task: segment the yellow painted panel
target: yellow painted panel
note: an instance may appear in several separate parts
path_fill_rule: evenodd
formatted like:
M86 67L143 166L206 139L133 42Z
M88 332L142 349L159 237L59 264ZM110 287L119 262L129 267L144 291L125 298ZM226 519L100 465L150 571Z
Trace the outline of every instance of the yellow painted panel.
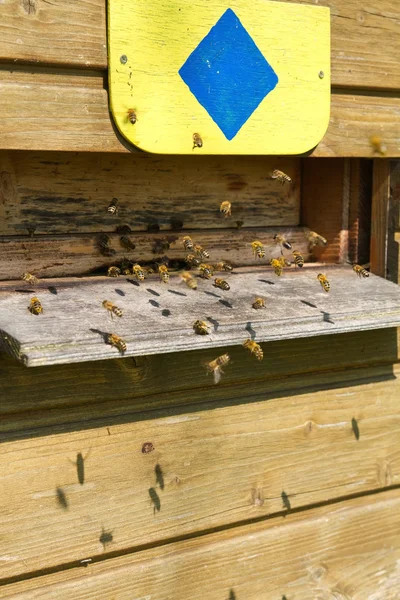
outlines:
M201 153L212 154L299 154L309 151L320 142L328 126L330 106L330 14L328 8L258 0L194 0L109 0L109 69L111 110L118 129L128 141L149 152L179 154ZM194 146L193 134L200 135L202 147ZM136 123L130 123L127 110L135 111Z

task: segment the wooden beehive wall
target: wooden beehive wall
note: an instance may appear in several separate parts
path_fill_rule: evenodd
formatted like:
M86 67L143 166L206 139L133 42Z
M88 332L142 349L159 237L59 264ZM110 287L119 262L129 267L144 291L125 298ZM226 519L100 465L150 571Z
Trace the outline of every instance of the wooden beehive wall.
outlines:
M400 588L398 523L400 475L399 358L397 329L385 329L265 344L262 364L243 356L241 348L228 348L233 363L218 387L205 375L204 364L216 356L207 350L70 365L27 369L0 353L0 597L5 598L110 599L307 600L311 598L394 599ZM27 268L47 278L100 273L111 263L98 252L98 233L108 233L118 261L124 257L114 221L104 210L113 196L120 198L119 222L128 224L143 259L153 260L167 241L172 260L180 257L179 238L186 229L222 256L238 264L250 264L252 259L244 250L255 234L270 235L283 229L300 242L304 224L326 235L329 245L313 258L329 262L370 259L373 272L398 282L398 235L399 169L371 146L370 136L380 136L388 157L400 157L400 62L399 7L391 0L375 3L358 0L319 0L332 10L332 114L328 133L311 158L280 158L278 166L292 175L294 185L283 189L265 176L277 161L260 157L156 157L133 152L120 140L110 120L107 97L106 8L104 0L46 2L42 0L8 0L0 5L0 280L17 278ZM229 196L237 209L232 222L226 222L218 215L219 202Z

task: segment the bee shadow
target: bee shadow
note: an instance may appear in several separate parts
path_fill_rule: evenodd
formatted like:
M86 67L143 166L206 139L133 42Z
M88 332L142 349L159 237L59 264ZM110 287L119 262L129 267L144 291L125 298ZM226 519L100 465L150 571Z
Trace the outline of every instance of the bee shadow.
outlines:
M57 289L53 286L48 286L48 288L47 288L50 293L54 295L57 295L58 293Z
M108 532L103 529L105 528L102 528L102 532L99 538L100 543L103 545L104 551L106 547L106 546L112 542L113 541L113 537L112 532Z
M236 600L236 598L237 598L235 593L233 589L231 589L229 593L229 597L228 600Z
M167 291L172 294L173 294L186 297L187 295L187 294L176 290L168 289Z
M163 309L161 313L163 317L169 317L171 315L171 311L168 309Z
M18 293L29 294L34 294L37 293L33 290L25 289L14 289L14 292Z
M314 308L316 308L318 307L310 302L304 300L300 300L300 302L307 306Z
M323 321L331 324L335 324L334 321L331 320L330 315L329 313L322 311L321 312L323 316Z
M126 281L133 285L137 287L141 287L140 286L139 282L135 281L137 280L127 279Z
M89 330L94 333L96 333L102 337L104 342L104 343L108 343L109 335L109 333L108 332L104 332L100 330L94 328L90 328Z
M153 505L153 513L160 512L161 508L161 502L156 490L152 487L153 488L149 488L148 492L152 503Z
M122 297L126 295L124 291L120 289L115 289L115 291L119 296L123 296Z
M256 331L252 328L252 326L251 322L247 322L245 329L250 335L252 341L253 340L254 340L256 335Z
M159 297L160 295L160 293L156 292L156 291L150 288L148 288L145 290L155 296Z
M224 299L220 299L219 302L219 303L228 308L233 308L233 306L228 300Z
M161 307L160 306L160 304L156 301L153 299L149 299L148 302L153 306L157 308Z
M206 317L209 322L212 323L213 327L214 327L214 331L217 332L219 327L219 322L215 319L211 318L213 317L207 316L209 317Z
M352 424L352 429L355 437L357 441L359 440L360 436L360 432L357 420L353 417L351 422Z
M57 501L60 507L61 507L65 510L68 510L69 506L69 503L65 493L62 488L58 487L56 489L56 493Z
M259 279L258 281L271 285L275 285L275 282L269 280Z
M165 484L163 472L161 467L158 463L155 467L156 482L159 486L161 490L164 490Z
M204 294L206 294L213 297L217 298L221 298L221 296L213 292L208 291L204 291Z
M281 496L283 504L283 507L289 512L291 509L291 504L288 496L286 492L284 491L282 491Z

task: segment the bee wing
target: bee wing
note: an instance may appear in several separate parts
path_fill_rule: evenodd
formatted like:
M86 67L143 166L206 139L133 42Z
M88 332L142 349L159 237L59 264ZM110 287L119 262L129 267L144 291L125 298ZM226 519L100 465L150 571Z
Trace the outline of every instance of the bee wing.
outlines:
M221 378L221 376L223 372L221 368L220 367L216 367L213 372L214 379L214 383L217 384L218 384Z

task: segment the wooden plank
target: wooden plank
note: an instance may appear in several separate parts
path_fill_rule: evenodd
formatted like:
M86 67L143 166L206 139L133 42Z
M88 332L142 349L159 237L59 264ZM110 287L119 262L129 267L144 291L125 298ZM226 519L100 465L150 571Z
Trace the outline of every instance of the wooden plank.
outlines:
M94 598L99 600L143 598L173 598L179 600L186 598L213 600L220 598L255 600L262 598L285 598L289 600L307 598L355 598L375 600L395 600L400 583L399 565L400 549L398 530L400 523L400 501L397 489L374 496L355 499L297 514L293 514L193 540L178 542L132 555L92 564L84 571L76 568L3 588L4 600L27 600L32 598L70 600ZM118 535L116 527L112 532Z
M106 274L108 267L129 260L143 264L158 262L166 255L170 260L172 270L188 266L184 262L185 255L182 239L184 235L191 235L194 240L209 251L212 262L223 260L229 261L234 265L254 265L260 262L254 258L251 248L251 242L260 238L265 245L266 261L280 253L272 237L277 233L282 233L303 255L307 262L311 257L303 228L284 228L215 229L178 232L170 231L157 234L136 232L130 237L136 246L135 250L124 249L120 242L120 234L109 234L109 247L116 252L112 257L104 257L99 248L100 234L95 235L83 234L79 235L35 236L31 238L24 236L0 237L0 280L20 279L22 274L28 270L45 278L53 277L80 276L87 274Z
M53 289L44 286L31 293L39 296L44 308L43 314L35 317L27 309L28 295L15 292L15 282L3 283L0 292L0 329L5 349L28 366L36 366L115 358L118 351L106 342L108 333L115 333L127 343L126 356L135 356L205 348L219 348L230 345L240 345L249 337L261 342L372 329L400 326L400 290L397 285L374 276L361 281L349 266L324 268L333 288L328 295L321 287L316 277L321 268L292 269L283 277L276 277L270 267L241 269L229 277L231 290L223 291L213 287L211 281L199 280L199 290L187 290L173 277L168 286L154 278L140 285L123 278L117 282L119 293L115 293L116 279L106 278L54 281ZM104 298L117 303L124 312L124 317L113 323L102 306ZM209 327L210 335L195 335L192 325L196 319L207 320ZM254 311L252 304L256 295L266 299L266 311Z
M66 153L23 152L0 152L0 209L3 218L0 224L0 235L26 234L27 230L34 230L36 234L114 232L119 224L129 224L132 230L144 230L156 224L161 230L170 230L174 222L179 222L184 229L221 228L234 228L238 221L245 227L274 226L295 226L299 224L300 198L300 161L296 158L232 157L194 157L159 156L144 154L110 156L103 153L72 154ZM277 166L292 178L293 184L283 186L267 176ZM228 199L232 204L232 218L223 218L220 212L220 203ZM109 215L107 209L113 197L118 197L118 215Z
M369 263L370 255L371 204L372 192L372 162L366 159L351 159L349 222L349 249L348 247L349 260L353 263L364 264Z
M97 419L112 417L119 419L136 412L207 402L211 394L214 401L241 401L250 395L271 398L294 389L298 395L301 389L319 390L340 385L349 385L369 379L387 380L394 377L392 364L398 361L398 336L396 328L331 335L327 344L324 337L308 338L306 347L303 339L271 342L263 345L264 358L262 362L254 361L250 370L248 361L244 359L242 347L230 347L224 349L231 358L231 367L227 368L219 385L215 387L212 376L207 376L205 365L216 357L216 350L201 350L188 353L170 353L167 358L163 355L156 355L115 360L27 369L6 354L0 354L0 432L17 432L36 429L34 435L43 435L43 428L52 426L52 431L65 429L65 425L85 422L89 415L93 422L94 406ZM77 395L76 381L80 381Z
M98 152L136 152L135 148L126 146L112 126L108 108L108 99L106 90L69 85L67 76L64 84L50 84L48 75L33 74L31 84L19 81L16 75L12 83L8 77L5 81L0 80L0 102L3 108L0 117L0 149ZM387 157L400 157L400 108L398 98L390 94L375 96L334 90L332 97L330 126L324 138L314 151L312 156L336 156L375 157L370 141L371 136L379 135L387 149Z
M5 517L2 522L2 554L11 558L0 563L0 579L70 563L81 558L99 556L105 550L118 552L276 513L282 512L282 491L287 494L292 509L355 494L400 484L400 455L399 451L400 417L398 412L399 382L394 378L389 381L365 384L271 399L235 404L226 403L209 406L143 413L138 418L128 414L119 425L111 419L103 420L102 427L91 428L91 421L75 425L73 431L36 437L23 435L22 439L4 440L0 447L2 465L0 499ZM113 543L104 550L99 540L103 528L113 534ZM153 449L147 453L142 449L146 443ZM61 488L65 502L59 502Z
M390 170L390 192L388 218L388 237L387 260L387 278L396 283L400 282L399 274L400 252L399 246L400 240L400 161L391 161Z
M390 192L390 162L387 160L377 159L374 162L373 177L373 187L371 217L371 248L370 267L372 272L382 277L386 277L387 265L388 216Z

